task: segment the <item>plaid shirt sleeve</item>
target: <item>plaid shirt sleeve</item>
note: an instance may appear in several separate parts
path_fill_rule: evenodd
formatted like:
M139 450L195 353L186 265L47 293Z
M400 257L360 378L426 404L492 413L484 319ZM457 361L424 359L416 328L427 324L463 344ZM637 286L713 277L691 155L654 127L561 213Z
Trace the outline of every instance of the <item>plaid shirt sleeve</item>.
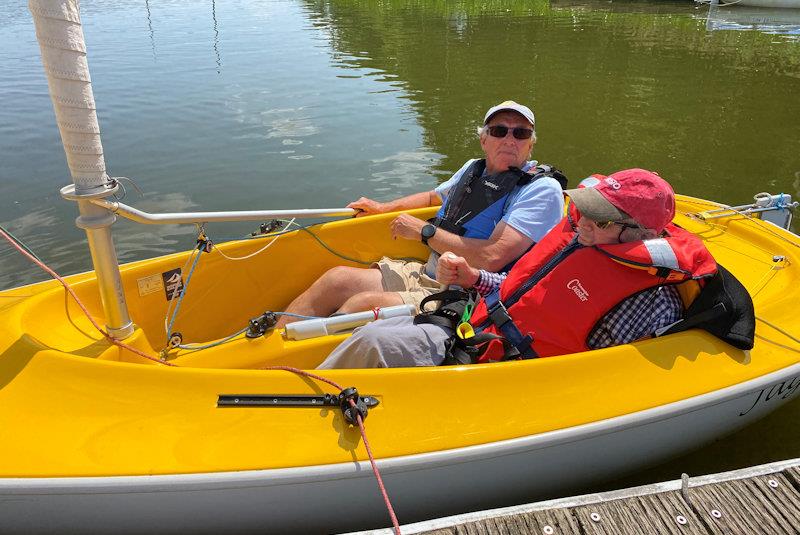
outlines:
M496 289L506 277L508 273L502 272L504 273L489 272L482 269L481 268L478 280L474 286L474 287L482 297L483 296L487 295Z
M628 298L604 317L590 334L587 340L587 344L591 349L596 349L629 343L636 340L653 334L657 329L675 322L682 318L683 312L683 305L679 294L674 285L658 287L652 290L645 291Z

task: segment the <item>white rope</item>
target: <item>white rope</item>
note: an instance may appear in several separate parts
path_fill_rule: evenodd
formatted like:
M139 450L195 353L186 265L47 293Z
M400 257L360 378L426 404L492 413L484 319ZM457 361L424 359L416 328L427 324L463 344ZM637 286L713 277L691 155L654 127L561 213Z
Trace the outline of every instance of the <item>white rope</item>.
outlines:
M211 251L216 251L225 258L232 261L245 260L252 258L266 250L279 240L278 239L286 232L279 232L274 236L273 240L266 245L262 248L248 255L240 257L232 257L227 255L218 247L214 247ZM292 218L287 224L284 230L288 229L290 227L295 224L296 218Z
M772 323L759 316L755 316L757 320L758 320L777 331L800 345L800 338L796 337ZM765 340L772 341L767 339Z
M766 287L771 280L770 274L774 276L774 273L780 269L783 269L784 266L780 266L775 262L764 274L754 286L757 289L752 293L751 298L753 299ZM766 277L770 277L770 279L765 281ZM787 261L784 257L784 262Z

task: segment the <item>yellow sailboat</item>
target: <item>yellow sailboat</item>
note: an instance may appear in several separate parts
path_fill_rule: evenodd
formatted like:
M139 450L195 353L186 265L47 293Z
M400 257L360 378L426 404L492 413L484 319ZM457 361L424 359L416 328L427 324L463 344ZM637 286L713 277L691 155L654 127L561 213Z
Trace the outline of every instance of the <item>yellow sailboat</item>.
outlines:
M0 519L8 532L179 533L334 531L387 525L388 516L375 485L363 439L334 400L339 393L328 384L278 367L314 369L347 333L292 341L277 331L245 333L266 310L282 310L290 300L331 266L373 261L383 256L425 258L422 244L390 239L390 215L341 220L214 246L207 251L175 254L117 266L109 231L114 213L143 221L210 221L214 213L152 216L110 200L104 168L82 164L88 151L67 152L76 185L61 192L80 206L79 224L87 230L96 270L64 278L87 308L88 317L57 280L0 291ZM728 209L709 217L719 204L679 195L676 223L701 237L716 259L741 281L753 299L758 321L755 348L744 352L699 329L616 347L558 357L482 365L405 369L331 370L324 377L346 387L355 387L368 402L367 434L398 516L404 521L551 496L676 455L751 423L797 395L800 385L800 321L793 308L798 300L800 237L749 212ZM45 64L52 66L54 43L68 43L79 31L77 8L71 0L31 0L38 33L64 24L68 38L41 40ZM66 80L74 98L53 97L60 126L73 124L75 95L91 96L87 78ZM88 316L96 318L110 334L137 351L113 344L94 327ZM61 130L67 147L72 136L90 141L97 132ZM264 212L234 212L224 217L255 220ZM175 295L185 285L178 312Z

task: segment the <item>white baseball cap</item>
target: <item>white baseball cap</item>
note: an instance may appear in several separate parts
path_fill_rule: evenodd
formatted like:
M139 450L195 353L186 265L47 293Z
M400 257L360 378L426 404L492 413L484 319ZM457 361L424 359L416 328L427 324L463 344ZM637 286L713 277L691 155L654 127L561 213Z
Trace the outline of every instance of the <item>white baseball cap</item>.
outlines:
M484 126L488 123L492 116L503 111L513 111L518 113L524 117L534 128L535 126L535 119L534 114L530 108L510 100L501 103L489 109L486 114L484 120Z

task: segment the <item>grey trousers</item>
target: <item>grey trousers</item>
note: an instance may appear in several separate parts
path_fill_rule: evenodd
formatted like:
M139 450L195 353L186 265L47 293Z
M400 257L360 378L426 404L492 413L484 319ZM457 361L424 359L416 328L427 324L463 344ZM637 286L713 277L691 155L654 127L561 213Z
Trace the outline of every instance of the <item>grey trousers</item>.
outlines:
M336 348L317 369L433 366L441 364L445 357L445 343L454 332L450 329L429 324L414 325L412 317L396 317L373 322L355 330L353 335Z

